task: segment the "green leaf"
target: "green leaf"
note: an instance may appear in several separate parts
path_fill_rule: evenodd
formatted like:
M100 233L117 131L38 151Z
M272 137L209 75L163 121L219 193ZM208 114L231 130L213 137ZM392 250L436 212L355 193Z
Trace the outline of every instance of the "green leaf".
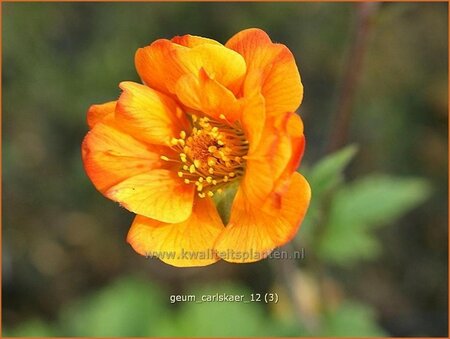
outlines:
M395 177L377 175L363 178L358 180L339 191L335 196L331 212L336 221L341 222L356 221L375 226L384 224L393 221L428 198L430 193L430 186L424 179Z
M57 331L48 324L39 319L31 319L21 324L17 327L13 329L9 329L5 328L2 333L4 337L51 337L58 336Z
M371 259L380 253L381 247L373 234L369 232L371 228L382 226L392 222L427 199L430 193L430 188L426 180L414 178L398 178L378 175L364 178L342 188L333 196L327 224L325 225L320 244L319 253L325 260L345 266L350 265L360 259Z
M316 237L315 233L319 229L315 226L322 223L324 204L324 196L339 185L344 180L343 172L345 168L353 158L357 151L356 145L350 145L334 153L327 155L311 168L303 166L301 172L307 179L310 184L312 193L312 199L305 218L302 223L301 238L307 242L311 242Z
M372 337L370 336L382 337L388 335L378 326L375 315L371 308L363 304L352 301L347 301L342 304L334 311L326 316L325 327L321 336L330 337L337 337L341 336L348 337Z
M350 145L321 159L311 170L308 179L315 196L318 196L339 184L343 179L343 172L346 166L348 165L355 155L357 151L357 147L354 145Z
M381 247L379 243L373 235L367 232L363 225L351 224L346 224L341 227L333 225L328 227L322 237L318 251L319 256L328 262L343 266L351 266L360 260L376 258L381 252Z
M157 324L166 316L166 307L167 301L163 301L158 291L151 284L131 278L125 278L117 281L104 289L63 311L62 316L61 323L65 325L64 336L122 337L151 336L157 334L152 329L157 328Z

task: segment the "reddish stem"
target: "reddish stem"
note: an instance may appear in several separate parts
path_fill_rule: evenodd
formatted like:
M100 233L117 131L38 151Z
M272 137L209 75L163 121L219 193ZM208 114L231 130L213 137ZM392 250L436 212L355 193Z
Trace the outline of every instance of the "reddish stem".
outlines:
M338 97L337 108L335 112L334 122L331 126L330 141L328 148L329 152L334 151L344 146L347 141L349 133L353 102L357 91L357 86L361 73L362 61L368 45L368 37L373 26L373 18L377 12L380 3L372 2L356 3L356 20L354 33L350 49L349 56L346 63L342 86Z

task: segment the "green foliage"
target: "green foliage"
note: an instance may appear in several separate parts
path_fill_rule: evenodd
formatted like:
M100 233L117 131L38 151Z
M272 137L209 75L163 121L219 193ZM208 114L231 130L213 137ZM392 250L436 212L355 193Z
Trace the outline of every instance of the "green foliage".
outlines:
M58 323L53 325L47 324L39 320L31 320L12 330L6 329L5 333L9 336L50 336L85 337L89 336L100 337L136 337L165 336L172 337L257 336L278 335L287 333L298 334L298 326L290 322L283 322L275 319L265 312L262 303L224 302L179 302L174 308L170 302L168 293L159 287L142 281L135 278L127 277L118 280L109 286L63 309ZM248 301L251 292L239 285L226 283L213 286L204 286L186 291L184 295L195 295L198 301L202 295L214 295L219 292L231 295L244 295Z
M316 164L312 169L308 178L314 194L317 198L342 182L344 178L343 173L344 170L356 154L358 148L354 145L350 145L334 153L327 155Z
M163 335L175 336L180 335L190 337L225 337L248 336L266 336L270 331L272 320L265 315L260 303L225 302L203 302L201 303L185 303L181 304L175 318L176 330L173 326L173 321L167 322L163 328ZM197 296L206 295L214 295L218 292L236 295L245 295L248 300L250 291L239 286L230 284L221 284L221 286L209 286L195 289L188 292Z
M110 286L86 299L65 309L62 313L61 322L61 331L63 336L93 336L97 337L144 336L152 335L156 334L155 325L164 319L165 315L164 302L159 291L154 285L130 278L126 278L117 281Z
M325 319L326 323L322 336L331 337L353 337L351 336L360 337L363 333L365 337L369 337L373 336L380 337L388 335L378 327L373 310L368 306L352 301L347 301L343 303L335 310L326 315Z
M371 175L360 178L350 183L344 183L344 170L356 153L357 146L349 146L323 158L310 170L306 174L312 188L312 199L310 207L302 228L302 238L305 234L307 241L314 242L315 251L322 261L347 267L353 265L361 260L375 258L381 251L381 246L373 232L374 228L387 225L394 222L403 215L415 208L428 198L431 190L428 182L420 178L395 177L386 175Z
M413 178L400 178L378 175L374 175L359 179L354 182L343 187L333 196L326 224L322 233L320 246L318 250L321 257L329 262L345 266L351 265L362 259L371 259L381 252L380 244L370 229L389 224L417 206L429 197L430 190L429 185L423 179Z
M58 324L51 325L36 319L31 320L12 330L6 329L4 335L11 337L56 336L85 337L83 336L108 337L255 337L280 336L304 336L311 335L289 317L283 318L276 318L266 311L263 303L255 302L178 302L174 308L169 299L170 294L159 287L131 277L127 277L118 280L101 290L63 309ZM321 335L330 336L344 336L353 335L378 336L385 335L378 327L373 313L369 307L353 302L345 302L335 310L324 315L322 321ZM222 283L214 286L206 285L187 290L184 295L194 295L198 301L201 296L223 293L230 295L245 295L245 300L249 300L251 291L239 285L230 283Z
M3 337L51 337L57 335L57 331L50 325L46 323L39 319L31 319L13 330L5 329L2 334Z
M314 236L313 232L317 229L317 225L321 223L323 216L324 205L328 196L333 189L343 182L344 178L344 170L355 156L357 149L357 145L350 145L334 153L327 155L310 169L302 168L302 173L307 179L311 187L312 193L312 199L306 217L302 224L302 238L311 241Z
M70 305L63 310L58 324L52 326L36 319L28 321L12 331L7 329L4 334L11 337L21 336L25 337L34 336L80 336L113 337L131 336L136 337L146 336L181 337L254 337L311 335L291 320L275 318L265 312L261 303L223 302L179 302L176 308L170 308L169 295L159 287L128 277L119 280L75 304ZM322 335L329 336L359 335L363 333L367 336L381 336L385 334L377 327L373 313L369 307L352 302L345 302L338 309L325 315L323 319ZM224 283L217 286L204 286L186 291L185 295L195 295L197 299L204 295L215 295L217 291L231 295L244 295L248 301L251 291L236 284Z

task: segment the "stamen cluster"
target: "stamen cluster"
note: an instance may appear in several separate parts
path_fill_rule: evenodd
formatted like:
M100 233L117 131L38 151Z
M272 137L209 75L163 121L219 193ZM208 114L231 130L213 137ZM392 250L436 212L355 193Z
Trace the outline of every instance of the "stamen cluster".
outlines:
M224 187L241 176L244 172L246 155L248 151L248 142L243 131L237 121L233 124L226 120L225 115L220 115L220 121L207 117L199 117L191 114L193 127L189 136L184 130L180 132L179 138L173 138L171 141L172 149L178 153L179 159L171 159L166 156L161 156L161 159L167 161L174 161L179 163L178 176L187 184L192 184L196 186L196 190L199 197L203 198L207 196L212 197L215 192L221 193Z

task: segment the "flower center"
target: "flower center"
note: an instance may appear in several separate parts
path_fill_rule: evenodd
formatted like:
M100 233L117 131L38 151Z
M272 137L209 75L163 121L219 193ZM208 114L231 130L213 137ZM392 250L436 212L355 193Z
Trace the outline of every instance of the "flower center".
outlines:
M229 124L223 115L220 116L223 122L207 117L199 117L192 114L193 129L188 137L185 131L181 131L179 139L173 138L171 142L172 148L179 154L180 162L180 166L178 172L178 176L183 179L186 184L194 184L199 197L213 196L215 192L221 193L225 186L242 176L245 168L245 157L248 151L248 142L245 138L244 133L238 123ZM165 156L160 157L164 160L169 161L172 160Z

